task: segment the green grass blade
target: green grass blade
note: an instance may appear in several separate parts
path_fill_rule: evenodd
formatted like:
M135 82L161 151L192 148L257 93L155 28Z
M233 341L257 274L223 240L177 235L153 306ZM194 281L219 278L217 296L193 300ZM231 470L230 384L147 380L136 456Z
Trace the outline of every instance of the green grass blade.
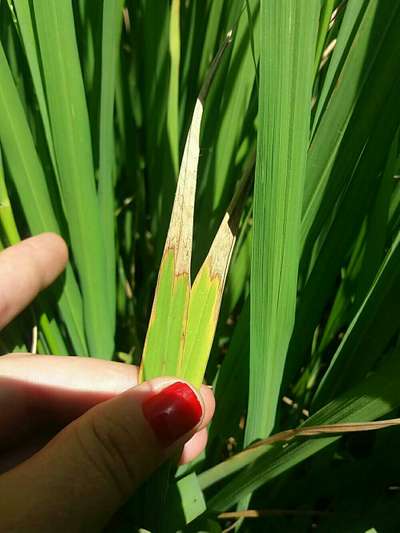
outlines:
M18 21L18 25L22 39L31 74L34 87L37 98L46 138L47 143L54 171L57 175L57 167L55 159L53 141L51 133L50 123L44 89L40 70L40 66L37 45L35 38L31 3L16 1L14 5Z
M132 31L134 39L131 46L138 47L137 39L144 43L143 48L143 54L138 55L138 71L137 80L140 90L143 114L142 120L145 125L145 145L144 156L146 160L149 187L147 193L148 211L151 216L151 230L154 235L156 249L154 269L158 267L163 251L176 185L176 174L173 170L166 128L167 106L169 82L169 55L168 51L169 25L168 25L170 6L170 2L144 2L142 12L136 10L137 19L136 34ZM191 103L190 118L193 114L194 99ZM156 35L158 38L148 39L148 35ZM136 8L132 6L131 17ZM160 169L162 169L162 179L160 179Z
M3 164L2 155L1 148L0 151L0 224L3 230L3 232L10 246L20 241L20 236L16 224L12 209L5 181Z
M74 257L77 265L82 289L85 329L91 354L107 359L112 357L114 345L110 306L108 299L106 268L106 259L102 236L98 201L95 183L88 115L76 41L72 5L68 0L36 1L34 7L44 75L45 85L57 162Z
M371 1L361 3L357 0L349 0L346 7L343 19L336 40L335 48L333 52L320 94L318 96L317 107L313 120L312 137L328 101L335 87L335 83L338 79L343 67L343 63L353 54L360 53L360 45L362 48L362 43L358 42L363 39L358 31L361 30L360 22L364 13L367 8L374 9ZM355 70L353 80L359 81L359 76ZM352 36L358 33L358 38L353 44ZM354 46L356 50L351 51L350 46ZM345 83L349 83L352 77L347 81L345 78Z
M115 327L116 284L115 223L114 188L115 157L114 136L114 108L117 64L122 24L122 18L123 0L111 1L103 0L101 83L99 133L99 158L98 181L98 192L100 216L102 221L102 227L106 260L106 274L107 280L105 288L108 294L112 331Z
M58 323L54 319L49 321L49 306L45 298L41 294L38 298L36 306L38 310L40 332L43 332L46 342L49 347L50 353L55 354L67 354L68 350L64 342ZM9 246L14 245L20 242L20 237L15 220L7 190L4 177L4 173L2 161L1 150L0 151L0 229L2 229Z
M228 350L222 362L215 389L215 395L217 408L209 429L208 447L216 458L215 462L219 461L228 440L233 437L239 447L242 439L240 428L240 419L244 414L247 407L249 363L250 311L249 299L247 298L236 324Z
M248 121L255 111L251 105L251 99L254 89L256 74L250 42L248 17L245 12L239 19L237 27L234 27L232 49L228 65L223 65L217 77L214 89L210 95L210 105L206 111L203 141L206 149L209 138L213 138L217 132L216 140L205 153L201 175L207 178L199 181L198 225L199 231L195 231L196 253L202 260L207 253L213 236L217 230L232 197L237 174L238 163L237 158L241 140ZM260 22L258 1L251 0L251 7L254 29L257 35ZM200 263L195 255L195 268ZM251 150L246 146L243 153L247 153ZM255 52L258 60L259 51L257 46ZM221 71L225 66L226 72ZM252 136L255 132L250 130Z
M250 465L225 485L208 503L208 510L219 512L229 508L236 502L265 483L273 479L340 438L339 436L331 436L303 440L297 439L288 444L271 447L260 447L247 450L227 461L200 475L200 486L204 489L238 470ZM399 348L395 354L373 375L344 394L331 402L306 421L301 427L310 427L315 425L366 422L383 417L396 408L400 406L400 391L397 378L400 368Z
M96 122L97 118L97 99L99 95L97 91L99 87L97 76L100 75L98 56L101 52L101 40L102 18L103 11L100 2L93 2L85 0L77 0L72 3L74 9L75 21L78 33L77 40L80 47L80 54L85 88L88 99L89 113L91 121ZM109 4L117 4L119 0L116 2L109 2ZM110 9L114 6L110 5Z
M168 103L167 118L167 127L173 167L176 174L178 173L179 163L179 80L181 47L180 36L180 0L172 0L170 13L169 34L170 68Z
M350 164L345 174L350 178L334 210L335 215L327 227L321 240L306 284L302 292L297 312L295 328L291 341L287 372L287 380L292 379L294 372L298 371L307 359L314 332L321 318L321 314L332 296L337 278L371 204L379 186L379 178L385 167L389 151L398 127L400 116L400 107L398 97L400 79L397 72L392 70L395 59L400 52L400 42L397 36L397 23L391 28L392 46L388 49L385 79L385 93L381 82L382 93L373 98L378 107L374 112L375 120L364 133L366 137L363 143L357 137L357 143L353 138L353 150L360 141L358 158L354 153L354 168ZM343 161L339 160L337 165L342 165Z
M213 213L220 213L232 194L232 189L226 188L226 181L235 161L235 155L237 151L245 122L256 77L256 70L251 46L247 46L243 54L244 45L251 42L251 30L246 13L240 19L234 38L230 66L225 85L230 89L224 92L224 100L221 104L221 116L219 120L219 124L214 126L218 131L218 142L215 148L216 154L214 165L213 201L212 205ZM259 33L260 19L258 2L251 0L250 5L253 21L255 36ZM259 57L258 41L257 39L255 53L257 62ZM240 62L240 70L238 73L237 66Z
M177 482L177 487L179 491L182 502L182 508L184 515L186 525L191 522L201 514L206 511L206 503L198 482L197 476L194 473L185 477Z
M381 265L383 259L387 237L387 226L390 200L393 187L393 177L397 166L396 153L398 139L396 135L374 203L373 207L369 212L363 224L352 253L352 256L347 267L340 287L337 292L318 350L323 352L341 329L348 323L362 302L372 283Z
M42 166L38 157L24 111L4 53L3 47L0 45L0 113L2 117L0 124L0 140L7 163L25 213L30 231L34 234L49 231L60 233L58 224L55 217ZM65 287L61 294L58 304L63 318L68 329L76 354L87 354L82 315L82 303L78 287L71 266L68 266L66 272Z
M231 264L226 284L224 300L221 310L222 320L233 312L240 301L246 288L250 275L251 252L252 244L252 211L250 207L242 222L241 227L232 257Z
M376 278L372 284L370 289L347 331L329 367L320 384L314 399L315 405L320 406L330 400L349 383L349 375L352 381L362 377L359 370L369 371L365 360L368 356L364 351L360 351L360 345L364 340L371 329L378 334L378 330L373 326L380 309L385 307L385 301L394 296L396 300L399 295L398 291L399 285L398 281L399 275L398 267L400 258L400 233L388 253ZM359 361L360 353L363 353L363 360ZM379 357L380 353L374 353L375 358ZM398 323L399 321L394 318L392 320ZM371 367L373 362L369 357Z
M367 218L365 252L363 258L363 262L358 281L355 297L355 302L357 306L360 304L370 287L380 267L385 254L385 249L387 242L387 232L390 201L395 183L394 177L400 160L397 152L399 141L399 130L398 130L392 144L386 164L372 209Z
M307 177L305 185L302 221L302 247L308 237L311 242L315 240L323 222L332 211L334 203L345 186L345 180L351 166L359 157L373 123L379 113L379 107L384 99L383 95L392 82L392 76L388 74L395 69L397 57L391 50L398 45L394 33L400 4L390 3L382 3L377 0L371 0L361 20L352 46L340 71L340 83L335 83L333 91L311 143L307 160ZM352 22L357 18L355 13ZM362 6L358 4L360 12ZM379 91L375 88L379 85Z
M215 53L217 45L218 32L221 21L224 4L224 0L213 0L211 3L208 21L206 29L206 32L202 48L202 55L199 70L199 79L202 80L206 73L207 69L211 63Z
M316 76L318 71L326 39L333 10L335 5L335 0L325 0L323 6L321 10L319 28L317 40L315 60L314 69L314 77Z
M313 77L312 69L315 55L315 41L319 7L319 2L285 0L278 3L266 0L261 5L261 46L259 108L260 120L254 198L254 223L251 286L251 338L249 408L246 429L246 442L268 435L273 427L287 350L294 322L299 254L300 221L307 150L309 139L311 92Z

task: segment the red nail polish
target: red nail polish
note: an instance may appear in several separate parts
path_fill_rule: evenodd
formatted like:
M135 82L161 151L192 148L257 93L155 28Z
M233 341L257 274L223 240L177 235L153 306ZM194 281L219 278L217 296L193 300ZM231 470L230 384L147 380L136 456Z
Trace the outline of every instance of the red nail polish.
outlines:
M162 390L158 393L144 401L142 408L145 417L151 426L158 439L163 446L167 446L171 444L198 424L202 416L202 407L195 393L187 384L180 382L176 382Z

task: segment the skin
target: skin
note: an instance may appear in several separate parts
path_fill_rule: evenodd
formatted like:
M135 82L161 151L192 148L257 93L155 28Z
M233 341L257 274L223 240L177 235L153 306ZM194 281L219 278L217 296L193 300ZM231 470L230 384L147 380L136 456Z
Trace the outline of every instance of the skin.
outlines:
M138 369L124 364L80 357L36 356L29 354L10 354L0 357L0 504L1 532L80 532L101 531L124 502L162 462L181 453L181 462L192 460L204 449L207 439L206 427L214 413L214 399L210 388L203 386L198 396L203 408L203 418L196 427L166 449L161 446L142 413L142 402L176 380L167 376L137 385ZM34 299L39 292L51 284L64 269L68 258L67 246L59 236L47 233L29 239L0 253L0 329L4 327Z

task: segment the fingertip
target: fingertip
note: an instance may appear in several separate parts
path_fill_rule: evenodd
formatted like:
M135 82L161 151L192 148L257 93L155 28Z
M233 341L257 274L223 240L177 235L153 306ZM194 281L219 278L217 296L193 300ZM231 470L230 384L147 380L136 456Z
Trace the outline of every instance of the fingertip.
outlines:
M44 288L51 284L60 274L64 269L68 261L69 254L67 245L62 237L55 233L50 232L46 232L27 239L21 243L33 248L41 275L41 286Z
M41 248L45 249L55 257L59 263L64 265L68 262L69 254L68 247L64 239L59 235L55 233L51 232L46 232L33 237L35 243L39 244Z
M204 428L195 433L190 440L185 443L179 463L180 465L188 463L192 461L203 452L206 447L208 439L208 432L206 428Z
M201 385L200 392L203 403L204 409L204 414L202 422L201 427L207 426L210 422L214 414L216 405L215 402L215 397L212 388L206 385Z
M68 260L69 254L68 247L64 239L59 235L55 233L51 232L46 232L39 235L38 237L47 241L47 243L60 258L64 260L65 264Z

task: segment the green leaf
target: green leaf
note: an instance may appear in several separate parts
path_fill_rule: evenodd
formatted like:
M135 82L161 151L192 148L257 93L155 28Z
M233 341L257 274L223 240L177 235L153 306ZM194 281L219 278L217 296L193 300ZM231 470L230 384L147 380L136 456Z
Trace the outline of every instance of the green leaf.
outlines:
M0 124L0 141L3 148L3 152L25 213L30 231L34 234L49 231L60 233L59 226L56 220L46 182L44 172L37 154L25 114L2 47L0 45L0 113L2 117ZM58 304L72 341L76 354L87 355L87 348L84 333L81 296L71 266L68 266L66 272L65 287L61 294Z
M385 100L385 93L392 83L392 76L387 74L393 71L397 59L395 29L397 25L399 5L394 3L383 3L378 0L370 0L362 17L365 5L356 0L350 5L338 37L338 43L321 95L321 106L317 111L314 123L318 122L318 127L314 132L307 159L307 176L305 184L302 220L302 248L307 239L313 243L323 223L331 212L336 201L346 184L346 178L359 157L373 124L380 112L380 107ZM356 32L353 40L348 44L350 31ZM324 111L318 121L319 113Z
M362 371L367 372L372 365L371 356L377 358L381 353L366 354L364 350L360 350L360 345L368 336L369 331L379 331L374 324L379 314L385 306L390 305L390 298L398 298L400 294L399 272L398 267L400 256L400 233L388 253L370 289L347 331L331 363L320 384L314 399L314 405L319 406L334 398L337 393L342 391L349 382L350 375L352 381L362 378ZM395 326L400 322L393 318ZM358 360L363 353L363 361Z
M72 6L68 0L50 0L34 2L34 7L51 125L55 152L62 190L62 196L66 212L74 257L77 265L82 289L85 329L90 350L93 355L107 359L112 358L114 342L110 305L108 298L106 267L106 256L101 231L101 222L94 175L89 120L77 47Z
M296 439L288 444L255 448L251 448L205 472L199 476L200 485L203 489L244 467L250 465L230 481L208 502L208 509L215 512L219 512L229 508L246 495L290 469L295 465L316 453L335 441L339 436L330 436L307 439ZM394 409L400 406L400 389L398 385L397 375L400 370L399 349L391 358L373 375L364 380L346 393L335 399L308 419L301 427L309 427L322 424L348 423L374 420L384 416Z
M393 68L397 56L400 52L400 42L397 37L397 24L395 19L389 31L385 58L381 65L385 67L379 78L372 78L367 91L371 90L369 116L353 115L354 124L344 148L351 159L347 167L343 167L345 158L337 159L334 172L334 187L338 186L343 176L335 173L343 172L349 177L336 206L326 197L327 205L322 205L321 209L330 209L334 216L325 227L316 247L308 279L302 291L297 312L295 328L291 342L286 372L288 382L292 379L294 372L299 370L308 357L313 335L324 309L332 295L341 268L378 189L380 176L384 170L389 151L400 120L400 105L397 97L400 85L400 80ZM396 20L400 22L400 10L398 10ZM371 121L367 128L365 121ZM359 129L364 131L359 137ZM380 90L375 84L379 82Z
M199 486L198 479L194 473L182 479L177 482L177 486L180 493L181 494L182 504L186 524L191 522L206 510L206 505L202 490Z
M108 293L111 322L111 330L115 328L116 275L115 211L114 198L115 169L114 164L115 157L114 140L114 109L117 62L121 35L123 0L118 0L111 2L103 0L102 37L101 85L100 104L99 147L98 194L100 215L102 222L101 226L103 234L106 262L106 283L105 287Z
M315 60L314 69L314 76L316 76L319 68L322 55L328 32L329 28L329 25L335 4L335 0L326 0L323 4L321 11L319 28L317 40Z
M48 114L46 99L43 83L40 70L40 64L37 45L35 37L35 31L32 13L32 4L29 2L21 2L15 1L14 6L17 16L18 24L30 70L34 86L43 123L46 139L54 170L57 174L57 167L55 159L53 141L51 133L50 122Z
M180 58L180 50L181 46L180 39L180 0L172 0L170 13L169 34L170 68L169 91L168 97L167 128L174 171L178 173L179 157L179 80Z
M246 428L246 443L269 434L273 428L287 350L294 322L299 258L300 224L311 111L312 70L315 54L316 23L319 11L319 1L287 0L279 2L264 0L261 4L261 39L258 148L254 197L254 220L251 286L250 388L249 393L249 407Z
M52 354L61 354L63 355L68 353L64 340L57 322L53 319L49 319L50 311L48 300L39 295L37 307L39 316L40 329L39 333L43 333L47 344ZM0 151L0 227L3 231L8 245L13 245L18 244L21 240L15 220L14 215L8 194L5 181L2 161L1 150Z

